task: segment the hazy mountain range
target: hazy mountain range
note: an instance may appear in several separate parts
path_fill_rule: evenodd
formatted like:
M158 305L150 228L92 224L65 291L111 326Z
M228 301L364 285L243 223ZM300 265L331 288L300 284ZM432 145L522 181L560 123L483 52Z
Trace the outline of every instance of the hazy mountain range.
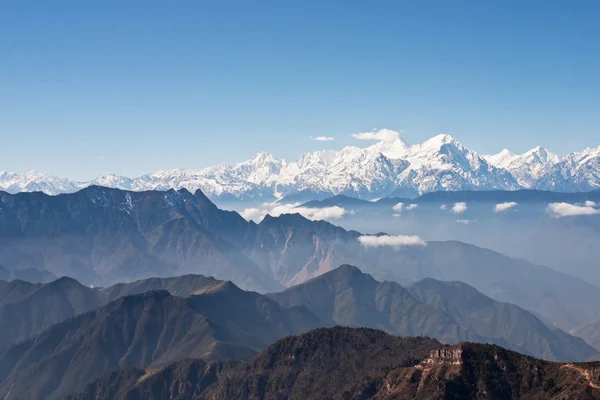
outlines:
M280 338L334 325L376 328L398 335L435 337L446 343L457 343L464 340L500 344L504 347L555 361L584 361L598 352L580 339L559 331L552 331L532 314L515 306L494 301L464 284L428 280L420 282L407 289L393 282L379 282L352 266L343 266L308 282L268 296L241 290L232 283L194 275L161 279L154 278L105 288L88 288L69 278L62 278L47 284L32 284L22 281L0 282L0 324L5 328L0 335L0 396L9 399L36 398L60 398L77 391L97 379L116 388L128 382L132 368L147 370L141 375L133 373L138 384L168 368L185 369L200 365L205 372L204 387L225 369L246 364L230 361L218 363L185 361L177 367L168 366L191 357L204 360L228 360L249 359ZM367 353L390 352L386 357L394 356L393 342L406 343L405 350L411 357L395 359L395 365L413 365L423 359L423 344L428 343L426 354L440 344L430 339L395 339L373 331L357 330L379 338ZM281 362L294 366L306 355L320 348L358 345L363 340L356 336L352 343L327 343L311 339L300 348L291 352L257 356L249 365L259 360L265 373L278 373L275 365ZM369 371L368 360L360 364L344 366L355 371ZM316 333L328 335L355 335L349 330ZM343 357L366 357L357 349L346 353ZM186 388L196 380L188 370ZM103 388L99 396L106 396L113 389ZM237 391L238 383L232 384L226 389ZM310 383L301 390L312 390ZM327 357L320 361L328 365Z
M551 330L534 315L517 306L493 300L463 282L444 282L428 278L405 288L394 282L379 282L355 267L346 265L280 293L267 295L285 307L305 307L321 319L333 325L376 328L402 336L428 335L448 344L466 341L491 343L546 359L567 360L579 355L579 360L585 360L599 352L580 339L573 337L559 330Z
M294 214L267 216L258 223L246 220L237 213L220 209L199 190L130 191L94 186L73 193L51 196L41 193L0 194L0 295L0 397L8 399L49 398L189 398L206 399L225 398L445 398L450 393L461 393L470 398L501 398L519 393L523 398L595 398L598 378L598 364L550 364L527 356L559 362L580 362L597 357L600 337L594 321L600 320L600 289L579 278L458 241L425 241L417 236L365 234ZM391 334L426 338L397 338L367 328L375 328ZM466 341L498 345L457 344L455 348L442 346ZM338 324L355 329L330 328Z
M493 299L512 303L535 313L550 325L569 331L599 318L600 289L575 277L461 242L426 242L416 237L393 237L383 234L373 236L343 229L324 221L311 221L298 214L267 217L258 224L246 221L238 213L220 210L199 191L193 194L185 190L134 192L98 187L91 187L72 194L50 196L40 193L0 194L0 264L11 274L24 269L33 269L56 276L70 276L87 285L106 285L154 277L164 277L195 273L235 282L245 289L273 292L301 283L345 264L355 265L376 278L408 285L425 278L465 282Z
M215 166L197 170L165 170L132 178L116 175L106 175L88 182L76 182L34 171L22 175L0 170L0 189L11 193L41 191L49 194L70 193L91 185L98 185L136 191L177 189L202 190L209 198L227 200L239 199L268 201L285 198L290 201L307 200L341 194L370 199L392 196L414 197L420 194L438 191L535 189L570 192L587 191L600 189L600 147L562 156L554 155L540 146L518 156L507 150L495 155L481 155L467 148L450 135L439 135L419 144L411 145L405 142L396 131L382 130L372 135L380 141L367 148L348 146L339 151L317 151L304 154L295 161L288 161L267 153L259 153L247 161L235 164Z
M575 276L600 287L600 269L596 268L600 253L600 247L596 246L600 238L600 191L569 193L523 189L514 191L472 191L428 193L413 199L393 197L370 201L342 195L312 201L293 207L266 205L261 207L243 208L241 214L258 222L264 213L300 212L310 218L326 217L348 230L373 233L380 232L399 235L417 235L430 241L460 241L496 251L514 258L519 258Z
M448 283L427 279L407 288L393 282L379 282L353 266L342 266L317 278L284 291L265 296L252 292L243 291L232 283L198 275L188 275L171 278L154 278L103 288L89 288L70 278L62 278L46 284L33 284L18 280L8 282L0 281L0 324L6 327L0 335L0 348L9 347L41 333L54 325L80 314L97 309L121 297L153 292L167 291L173 296L187 299L192 308L230 332L228 343L244 343L247 352L263 348L284 334L305 331L311 328L338 325L375 328L403 336L427 335L446 343L469 341L492 343L549 360L586 360L599 352L581 340L559 331L550 329L531 313L513 305L494 301L463 283ZM235 338L235 332L245 332L240 338ZM269 326L275 320L277 327Z

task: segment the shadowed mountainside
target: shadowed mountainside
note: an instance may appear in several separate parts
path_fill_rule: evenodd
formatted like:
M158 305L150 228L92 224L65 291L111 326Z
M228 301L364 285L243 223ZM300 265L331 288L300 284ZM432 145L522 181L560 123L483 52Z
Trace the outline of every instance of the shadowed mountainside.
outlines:
M119 284L106 288L91 288L83 285L71 278L64 277L46 284L35 284L18 280L8 282L0 281L0 324L3 328L0 334L0 348L19 342L39 333L53 325L66 319L100 307L123 296L158 290L166 290L174 296L185 297L194 294L199 294L224 282L212 278L208 278L201 275L186 275L181 277L171 278L153 278L125 284Z
M561 364L542 361L491 345L463 344L443 346L433 340L425 338L399 338L371 329L334 328L316 330L300 336L282 339L251 360L230 365L189 360L148 371L130 369L106 375L71 398L76 400L141 399L291 399L508 399L600 399L600 390L596 388L600 375L600 363Z
M230 282L220 282L199 293L183 298L171 296L167 291L154 291L122 297L96 310L67 319L52 326L38 335L0 351L0 396L8 398L58 398L76 390L107 372L126 367L148 368L187 358L226 359L247 358L282 337L307 331L325 324L303 307L283 309L274 301L256 293L242 291Z

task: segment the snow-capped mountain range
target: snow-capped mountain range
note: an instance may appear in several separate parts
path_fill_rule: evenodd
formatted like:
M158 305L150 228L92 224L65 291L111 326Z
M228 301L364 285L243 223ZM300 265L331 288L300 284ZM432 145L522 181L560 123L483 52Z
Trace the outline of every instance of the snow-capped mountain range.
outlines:
M414 196L433 191L480 190L513 190L523 188L572 192L600 189L600 147L562 156L555 155L539 146L521 155L505 150L495 155L481 155L468 149L450 135L438 135L420 144L410 145L401 138L399 133L389 130L381 130L371 136L384 139L368 147L348 146L339 151L316 151L302 154L297 161L287 161L267 153L259 153L246 162L187 170L178 169L159 171L133 178L116 175L106 175L88 182L77 182L34 171L22 174L0 171L0 189L11 193L38 191L53 194L73 192L92 184L135 191L176 189L201 190L210 198L270 201L280 199L316 198L339 194L369 199L391 196Z

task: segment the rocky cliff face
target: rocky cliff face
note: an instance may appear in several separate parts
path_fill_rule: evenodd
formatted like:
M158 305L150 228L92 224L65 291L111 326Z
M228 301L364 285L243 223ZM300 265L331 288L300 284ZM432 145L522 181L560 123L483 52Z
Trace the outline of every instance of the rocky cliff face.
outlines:
M420 363L412 367L396 369L388 374L382 388L374 398L379 399L491 399L596 399L600 398L600 387L598 383L600 368L599 363L561 364L542 361L494 346L466 343L434 350Z

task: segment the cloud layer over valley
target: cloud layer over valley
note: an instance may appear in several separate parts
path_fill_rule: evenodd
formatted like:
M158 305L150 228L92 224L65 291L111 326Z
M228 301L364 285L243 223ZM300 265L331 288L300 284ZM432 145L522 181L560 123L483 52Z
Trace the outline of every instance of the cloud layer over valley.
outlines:
M347 213L344 208L337 206L318 208L300 207L300 203L292 204L264 203L261 208L248 208L242 211L240 214L244 219L259 222L267 215L277 217L283 214L300 214L306 218L312 220L333 220L341 218Z
M413 236L405 235L380 235L378 236L362 236L358 238L359 242L365 247L392 247L397 248L407 246L425 246L428 244L418 236L414 235Z

